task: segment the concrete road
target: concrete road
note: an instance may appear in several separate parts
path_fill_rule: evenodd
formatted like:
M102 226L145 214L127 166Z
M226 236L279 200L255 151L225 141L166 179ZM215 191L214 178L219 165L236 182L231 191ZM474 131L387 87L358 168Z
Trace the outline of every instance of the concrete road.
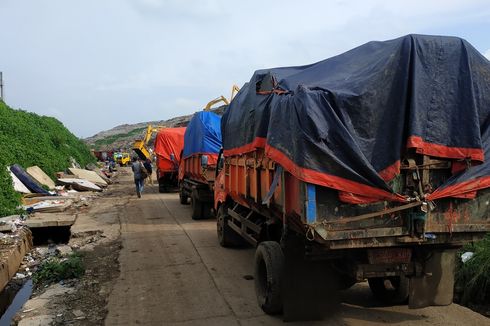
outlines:
M129 200L126 206L126 213L121 222L121 234L123 247L120 253L120 275L109 298L106 325L283 325L280 315L273 317L265 315L256 303L253 280L247 280L247 276L253 274L253 263L254 249L227 249L220 247L217 240L215 220L192 221L190 207L179 204L178 193L159 194L156 186L148 187L140 200L133 193L133 187L129 176L121 182L127 183ZM375 305L369 289L366 284L359 284L342 294L343 302L336 315L320 322L308 323L287 323L291 325L372 325L385 324L408 325L490 325L490 320L468 309L455 304L445 307L433 307L417 310L409 310L406 306L382 307Z

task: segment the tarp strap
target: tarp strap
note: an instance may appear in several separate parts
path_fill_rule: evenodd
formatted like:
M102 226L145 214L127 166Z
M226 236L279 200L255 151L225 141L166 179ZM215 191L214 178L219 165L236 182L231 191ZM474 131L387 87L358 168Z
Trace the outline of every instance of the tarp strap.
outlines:
M274 193L279 183L280 177L282 174L283 170L282 166L278 165L276 165L276 167L274 177L270 188L269 191L265 197L262 202L263 205L268 204Z

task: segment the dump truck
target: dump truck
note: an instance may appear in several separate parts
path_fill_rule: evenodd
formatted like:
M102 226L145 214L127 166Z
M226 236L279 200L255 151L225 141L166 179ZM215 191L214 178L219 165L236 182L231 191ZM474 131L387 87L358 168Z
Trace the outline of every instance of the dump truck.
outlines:
M321 318L336 302L335 292L367 280L374 297L391 304L408 303L410 308L452 304L453 297L454 271L457 250L466 243L481 239L490 229L490 63L466 41L453 37L410 35L393 40L368 43L340 55L310 65L258 70L236 96L222 117L223 150L219 155L215 188L218 240L223 247L234 247L247 243L255 246L255 288L259 306L268 314L283 313L285 320Z
M126 166L131 162L131 158L128 152L116 152L113 154L114 160L115 162L121 166L121 167Z
M190 197L192 208L192 219L198 219L208 218L212 216L212 212L214 200L213 186L214 182L216 165L218 154L221 148L221 129L220 125L221 117L213 112L200 111L194 114L187 127L184 137L184 145L181 163L179 170L179 192L181 204L187 204Z
M163 193L168 191L171 189L176 189L178 185L178 174L182 151L184 146L184 134L186 129L184 126L179 128L165 128L158 131L155 141L154 150L156 157L156 174L159 186L159 192Z

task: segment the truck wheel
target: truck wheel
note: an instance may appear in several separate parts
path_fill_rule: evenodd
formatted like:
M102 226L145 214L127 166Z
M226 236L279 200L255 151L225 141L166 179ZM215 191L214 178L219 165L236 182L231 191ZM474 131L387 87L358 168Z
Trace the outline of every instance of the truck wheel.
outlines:
M183 193L183 189L181 189L179 193L180 204L184 205L188 205L188 199L189 197L187 195Z
M164 193L168 192L165 190L167 190L165 184L163 183L159 183L159 193Z
M219 242L222 247L236 247L240 246L244 244L244 240L228 225L229 216L227 213L227 208L224 204L219 207L217 215L217 233Z
M260 243L256 250L255 257L255 288L258 304L266 314L277 314L281 313L283 308L282 291L282 277L284 266L284 255L281 247L278 242L270 241L267 241Z
M374 296L378 299L386 303L393 304L401 304L406 303L409 295L409 279L402 275L403 276L391 277L369 278L368 280L369 286Z
M213 212L212 205L208 203L203 203L202 205L203 209L202 211L202 215L201 215L203 219L208 219L212 217L213 217Z
M191 194L192 217L193 220L197 220L202 219L203 205L203 203L199 200L198 191L194 189Z

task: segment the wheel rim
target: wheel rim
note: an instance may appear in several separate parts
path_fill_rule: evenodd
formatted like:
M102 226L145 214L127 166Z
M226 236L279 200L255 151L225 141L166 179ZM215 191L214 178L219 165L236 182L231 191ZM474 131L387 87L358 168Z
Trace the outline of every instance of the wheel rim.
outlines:
M217 231L219 240L220 240L221 243L223 239L224 227L224 223L225 223L223 214L222 209L222 207L220 207L218 211L217 222Z

